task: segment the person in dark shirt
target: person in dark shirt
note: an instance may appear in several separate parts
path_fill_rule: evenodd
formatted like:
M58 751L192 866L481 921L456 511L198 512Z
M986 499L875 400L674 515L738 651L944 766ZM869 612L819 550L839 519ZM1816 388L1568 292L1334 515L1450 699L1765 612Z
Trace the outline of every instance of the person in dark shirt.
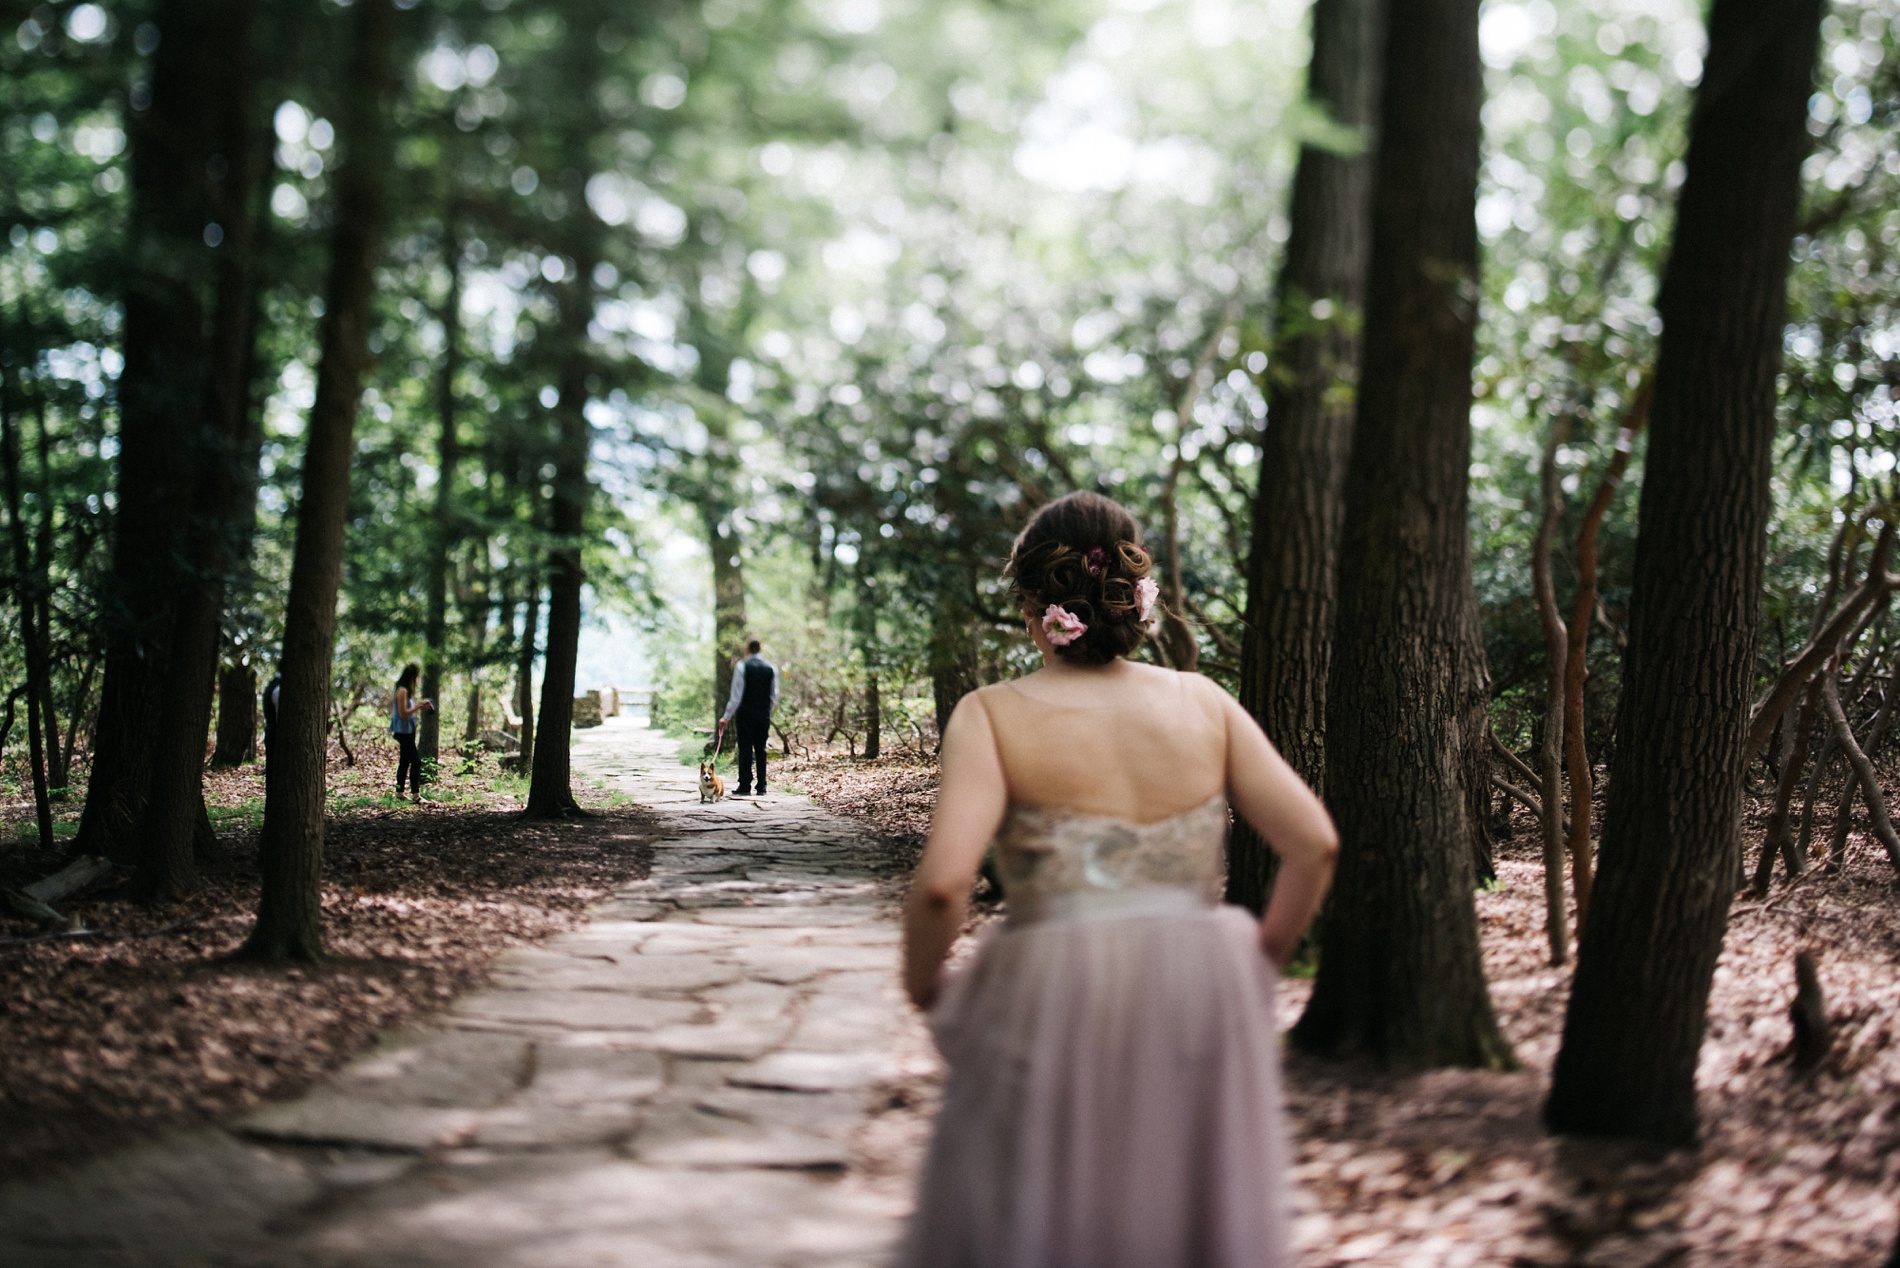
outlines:
M264 743L267 762L270 753L277 721L283 680L280 672L274 674L265 685L262 698L262 707L264 730Z
M417 745L418 718L423 711L434 709L433 701L416 697L416 687L421 667L413 663L404 667L393 692L389 730L399 744L399 757L396 778L397 797L403 796L406 775L415 802L420 803L420 760Z
M739 786L734 795L743 796L766 793L766 748L770 733L772 711L779 698L779 675L777 669L762 657L760 640L752 639L747 644L748 655L735 666L730 698L721 720L722 726L729 722L736 724L739 773ZM756 762L756 786L752 773Z

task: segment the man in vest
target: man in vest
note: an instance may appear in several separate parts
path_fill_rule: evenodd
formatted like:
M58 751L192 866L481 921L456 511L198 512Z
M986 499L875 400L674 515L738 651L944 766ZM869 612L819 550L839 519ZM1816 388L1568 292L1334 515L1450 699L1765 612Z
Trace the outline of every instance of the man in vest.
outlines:
M779 697L778 670L761 656L761 642L755 638L747 643L748 655L734 667L730 698L720 724L736 721L739 783L735 796L753 796L754 783L752 776L755 760L757 770L756 795L764 795L766 791L766 748L770 733L771 715Z

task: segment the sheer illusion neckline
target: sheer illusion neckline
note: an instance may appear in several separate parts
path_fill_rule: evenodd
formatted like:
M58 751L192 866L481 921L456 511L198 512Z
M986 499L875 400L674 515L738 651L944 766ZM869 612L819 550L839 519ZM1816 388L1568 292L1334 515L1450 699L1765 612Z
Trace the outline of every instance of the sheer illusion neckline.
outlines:
M1011 802L1009 809L1010 814L1042 817L1105 822L1125 827L1137 831L1146 831L1201 814L1218 805L1224 810L1226 804L1225 791L1219 791L1197 804L1157 819L1142 821L1131 817L1086 811L1060 806L1044 806L1021 802Z

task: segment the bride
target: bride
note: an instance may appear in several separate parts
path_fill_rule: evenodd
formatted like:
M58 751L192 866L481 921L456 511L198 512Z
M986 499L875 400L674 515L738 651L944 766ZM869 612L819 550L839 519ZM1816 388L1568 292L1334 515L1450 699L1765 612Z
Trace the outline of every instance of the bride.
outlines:
M948 1067L947 1085L914 1217L898 1262L908 1268L1223 1268L1287 1263L1285 1161L1274 1005L1275 980L1325 894L1338 841L1328 814L1244 710L1210 680L1124 659L1140 645L1158 593L1136 523L1122 506L1095 493L1076 493L1042 508L1016 542L1008 570L1045 667L964 697L943 735L941 793L906 911L905 987L928 1017ZM1272 844L1283 860L1265 920L1220 903L1230 804ZM1008 911L964 970L944 973L981 857L994 845Z

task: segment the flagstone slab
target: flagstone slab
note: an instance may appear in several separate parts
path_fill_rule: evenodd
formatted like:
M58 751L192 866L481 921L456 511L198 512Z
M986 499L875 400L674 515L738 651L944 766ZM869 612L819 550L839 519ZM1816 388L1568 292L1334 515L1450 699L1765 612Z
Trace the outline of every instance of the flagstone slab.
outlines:
M395 1105L324 1089L298 1101L266 1107L238 1121L237 1131L254 1138L420 1152L461 1144L471 1136L482 1118L478 1110Z
M748 1061L756 1059L785 1042L793 1027L789 1019L754 1020L750 1019L733 1019L705 1025L683 1025L666 1027L641 1036L641 1045L653 1051L683 1057Z
M645 1031L689 1021L700 1013L700 1006L691 1001L659 999L588 990L556 989L490 989L466 996L450 1009L451 1019L528 1027L585 1030L619 1029Z
M771 907L729 908L701 911L697 918L704 924L747 928L799 928L844 926L863 924L876 918L877 912L869 907L837 907L807 903Z
M464 1031L441 1031L394 1035L369 1054L346 1067L337 1077L337 1089L354 1098L398 1105L476 1108L494 1105L519 1088L526 1078L530 1053L529 1041L516 1036Z
M856 1091L893 1080L899 1072L896 1061L886 1053L857 1051L841 1052L786 1049L774 1052L728 1076L728 1081L736 1086L806 1092Z
M537 1044L532 1080L516 1097L517 1104L564 1107L615 1103L628 1104L640 1102L660 1091L667 1076L663 1057L649 1050L622 1050L598 1046L580 1046L562 1043Z
M616 958L569 959L569 963L520 969L510 966L494 977L495 986L507 989L524 988L648 993L661 992L692 992L739 982L746 976L743 967L704 955L627 953Z
M583 1105L551 1105L535 1101L485 1111L472 1137L472 1144L489 1149L553 1149L614 1144L632 1137L639 1125L642 1112L634 1105L609 1102Z

